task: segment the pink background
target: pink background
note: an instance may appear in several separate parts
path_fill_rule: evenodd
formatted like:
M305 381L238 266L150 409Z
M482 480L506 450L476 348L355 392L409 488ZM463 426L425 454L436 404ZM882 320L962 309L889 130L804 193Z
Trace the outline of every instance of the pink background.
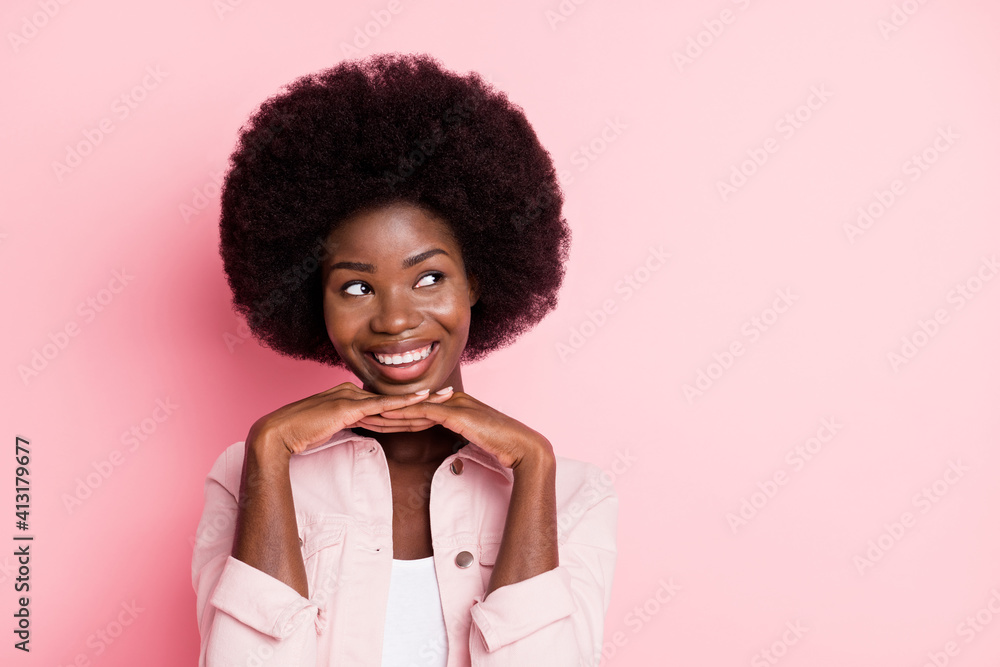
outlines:
M465 370L466 391L546 434L559 453L603 466L620 494L619 559L605 634L605 665L1000 665L1000 578L998 414L1000 287L990 263L1000 255L998 211L1000 8L991 1L700 2L514 1L486 3L399 0L399 12L355 53L428 51L456 71L478 70L522 106L561 172L575 242L559 309L516 344ZM169 2L15 0L2 5L3 153L0 271L4 309L2 401L4 439L0 581L4 664L195 665L198 641L189 559L210 462L264 413L348 379L346 373L282 357L242 336L217 254L218 174L225 166L239 127L260 102L299 75L331 66L388 1L357 3L184 0ZM14 435L31 440L31 656L13 649ZM138 610L110 645L97 638L133 603ZM53 165L82 145L80 163L58 174ZM50 357L37 375L21 376L36 352ZM873 221L855 229L859 206L873 211ZM142 441L122 441L130 428L146 429Z

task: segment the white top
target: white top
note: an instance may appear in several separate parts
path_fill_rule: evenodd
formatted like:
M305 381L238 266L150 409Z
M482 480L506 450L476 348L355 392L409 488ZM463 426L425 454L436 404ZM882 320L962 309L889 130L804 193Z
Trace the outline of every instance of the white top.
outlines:
M388 602L383 640L382 667L445 667L447 663L448 644L438 584L432 555L425 558L409 560L393 560Z

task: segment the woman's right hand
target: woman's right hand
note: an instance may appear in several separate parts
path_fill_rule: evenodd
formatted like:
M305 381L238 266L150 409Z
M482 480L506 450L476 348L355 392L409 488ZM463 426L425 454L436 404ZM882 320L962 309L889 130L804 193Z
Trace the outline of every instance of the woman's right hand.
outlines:
M372 393L360 388L351 382L345 382L337 386L287 405L258 419L251 428L247 438L247 447L254 447L259 455L289 457L326 442L338 431L352 427L366 417L425 401L440 402L448 400L452 394L409 393L397 395L385 395ZM434 426L436 422L426 419L412 419L406 424L407 430L420 430Z
M452 392L441 395L410 393L399 395L381 395L365 391L348 381L332 388L287 405L258 419L251 428L246 441L232 556L287 584L305 598L309 597L308 579L301 550L289 471L291 456L326 442L337 432L373 415L429 400L439 402L451 398ZM423 419L412 419L414 431L433 426L435 422Z

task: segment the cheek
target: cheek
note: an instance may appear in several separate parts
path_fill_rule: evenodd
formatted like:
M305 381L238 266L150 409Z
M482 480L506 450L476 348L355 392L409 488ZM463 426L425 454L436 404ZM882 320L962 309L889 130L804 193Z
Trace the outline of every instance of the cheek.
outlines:
M350 340L351 336L351 322L348 314L337 310L324 302L324 320L327 333L330 340L337 352L344 358L345 348L343 343Z
M450 331L457 334L468 329L471 313L468 298L459 292L455 291L442 296L441 300L436 300L434 304L430 304L427 312Z
M323 316L326 329L331 340L336 346L335 333L335 328L332 324L336 321L333 316L333 312L327 301L324 299L323 310Z

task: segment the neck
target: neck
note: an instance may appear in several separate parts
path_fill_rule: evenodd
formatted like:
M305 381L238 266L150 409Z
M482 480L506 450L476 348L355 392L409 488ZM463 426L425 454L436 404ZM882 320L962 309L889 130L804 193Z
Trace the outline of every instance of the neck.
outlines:
M373 438L380 443L389 462L407 465L436 465L455 452L468 441L439 424L421 431L411 431L392 433L380 433L361 428L351 429L361 435ZM447 378L436 388L431 388L432 392L445 387L451 386L455 392L464 391L461 372L461 365L457 364ZM364 390L376 393L374 388L365 385Z
M358 428L353 430L362 435L376 439L382 447L388 462L405 465L436 465L455 452L468 441L439 424L423 431L390 433L381 433Z

